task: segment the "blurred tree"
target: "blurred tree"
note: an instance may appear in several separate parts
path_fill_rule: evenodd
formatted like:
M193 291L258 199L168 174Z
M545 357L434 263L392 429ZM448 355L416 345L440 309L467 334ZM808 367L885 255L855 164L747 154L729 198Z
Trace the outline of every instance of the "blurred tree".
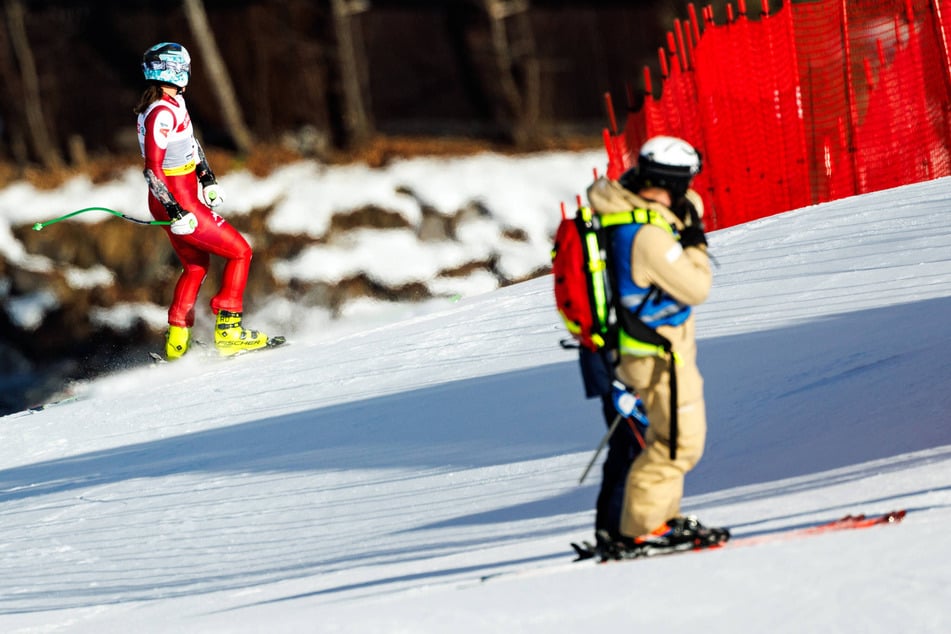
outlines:
M540 94L540 65L536 50L532 26L528 16L529 0L483 0L483 6L489 18L489 23L495 79L499 87L499 100L494 109L502 120L509 120L512 141L519 147L533 146L542 137L539 128Z
M18 64L20 96L23 106L22 110L26 121L26 126L34 153L45 166L51 168L61 167L63 163L60 153L52 140L53 136L49 128L43 111L39 80L32 50L26 29L24 8L21 0L6 0L5 5L6 23L11 45Z
M28 160L28 150L23 131L21 110L18 106L20 100L15 97L20 93L18 76L10 49L7 34L7 28L0 28L0 81L4 88L4 99L0 100L0 156L13 158L17 165L24 165Z
M363 0L331 0L334 39L336 44L336 67L343 106L342 108L343 144L350 146L359 146L368 140L374 131L370 115L366 57L361 32L353 16L369 9L369 3Z
M192 88L192 116L200 123L207 145L247 150L254 140L280 143L309 155L331 156L333 149L355 149L377 134L420 136L465 136L477 141L501 141L526 150L576 135L596 136L603 122L602 93L623 94L627 83L639 81L643 63L656 64L657 50L673 17L685 18L687 0L194 0L161 3L154 0L0 0L0 120L0 154L23 166L31 162L53 164L68 147L74 163L87 151L91 160L107 152L131 152L137 145L126 118L142 87L134 60L147 45L168 39L185 43L194 52L203 76ZM720 13L725 0L714 0Z
M252 147L252 136L246 124L234 90L234 87L216 42L214 34L210 28L204 5L202 0L184 0L184 8L187 21L199 48L202 59L209 75L210 85L222 109L225 124L237 149L246 155Z

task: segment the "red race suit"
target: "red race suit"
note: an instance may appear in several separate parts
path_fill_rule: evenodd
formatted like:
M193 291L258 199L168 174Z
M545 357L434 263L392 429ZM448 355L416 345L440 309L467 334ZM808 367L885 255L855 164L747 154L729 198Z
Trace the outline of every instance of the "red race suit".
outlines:
M138 118L138 136L150 190L148 203L151 214L157 220L170 220L165 204L175 202L198 219L197 229L191 235L174 235L166 225L165 230L184 269L175 287L174 297L168 313L168 324L185 327L193 326L195 318L194 306L202 283L208 271L211 253L226 259L220 289L210 302L213 311L243 312L243 297L252 254L251 246L225 219L210 209L199 197L196 169L204 163L204 156L194 136L193 127L182 96L166 96L152 103Z

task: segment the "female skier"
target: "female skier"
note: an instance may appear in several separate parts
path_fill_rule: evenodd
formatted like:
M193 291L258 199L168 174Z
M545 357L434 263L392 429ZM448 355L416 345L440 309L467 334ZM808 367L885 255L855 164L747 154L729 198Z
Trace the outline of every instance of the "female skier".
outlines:
M224 356L268 346L268 337L261 332L242 327L243 297L252 254L250 245L225 219L212 210L223 202L222 192L197 140L182 96L190 78L190 55L180 44L166 42L155 45L144 53L142 68L148 85L136 108L138 137L145 165L144 173L149 189L149 209L155 219L173 221L165 228L173 248L184 266L168 314L169 327L166 337L166 358L178 359L188 351L195 317L194 305L210 264L210 253L226 259L220 290L211 300L211 308L217 316L214 339L217 350Z

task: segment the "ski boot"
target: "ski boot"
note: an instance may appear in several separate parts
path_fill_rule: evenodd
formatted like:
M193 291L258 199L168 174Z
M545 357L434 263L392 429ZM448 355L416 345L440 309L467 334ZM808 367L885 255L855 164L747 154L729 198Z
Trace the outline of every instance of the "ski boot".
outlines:
M165 357L168 361L179 359L188 351L191 341L191 333L190 328L180 326L170 325L166 335Z
M215 346L220 355L230 356L241 352L260 349L268 346L269 341L267 335L259 331L246 329L242 327L242 314L221 310L217 314L215 330Z
M726 542L731 535L727 528L703 526L695 516L681 516L672 519L665 523L666 529L661 535L661 539L672 545L689 544L695 549L710 547ZM649 541L653 534L645 540Z
M730 540L730 531L725 528L703 526L695 516L672 518L650 533L633 539L625 537L611 541L609 545L601 548L599 553L604 561L612 559L630 559L713 547Z

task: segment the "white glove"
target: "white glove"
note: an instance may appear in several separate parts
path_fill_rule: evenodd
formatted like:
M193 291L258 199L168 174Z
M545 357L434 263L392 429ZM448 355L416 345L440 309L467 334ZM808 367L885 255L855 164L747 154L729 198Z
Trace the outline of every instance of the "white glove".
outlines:
M186 213L173 221L170 226L171 232L176 235L187 235L191 234L196 230L198 223L196 216L190 212L186 212Z
M216 183L202 187L202 194L204 201L208 207L215 208L222 204L224 199L220 186Z

